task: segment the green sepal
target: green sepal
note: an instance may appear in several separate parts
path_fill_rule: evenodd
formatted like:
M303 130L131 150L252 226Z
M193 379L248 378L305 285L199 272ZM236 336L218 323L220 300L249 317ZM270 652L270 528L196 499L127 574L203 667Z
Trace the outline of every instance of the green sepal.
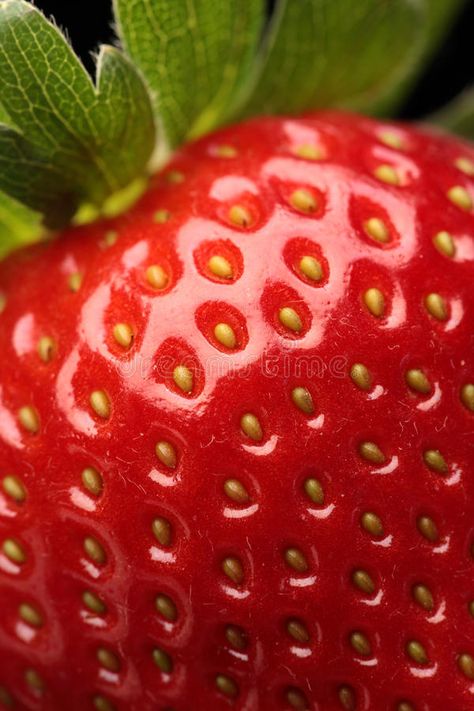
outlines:
M279 0L260 54L255 75L243 113L249 115L260 113L293 113L316 108L340 107L371 113L382 95L393 90L412 69L419 52L418 48L423 39L423 22L426 16L423 4L405 0L382 2L377 0L299 0Z
M24 204L44 214L47 226L57 227L67 223L83 203L91 203L99 208L108 197L126 186L144 171L155 144L155 126L149 95L141 77L128 59L115 47L102 47L97 58L97 82L95 86L65 38L33 5L23 0L3 0L0 4L0 98L10 123L0 127L0 189Z
M203 134L222 124L233 114L232 107L237 103L240 89L253 70L253 63L262 32L266 5L264 0L153 0L114 0L114 4L118 33L128 53L143 73L152 92L156 114L170 148L174 148L188 138Z
M30 244L40 239L44 234L44 230L41 224L41 215L30 210L5 194L0 192L0 259L12 250L25 245Z

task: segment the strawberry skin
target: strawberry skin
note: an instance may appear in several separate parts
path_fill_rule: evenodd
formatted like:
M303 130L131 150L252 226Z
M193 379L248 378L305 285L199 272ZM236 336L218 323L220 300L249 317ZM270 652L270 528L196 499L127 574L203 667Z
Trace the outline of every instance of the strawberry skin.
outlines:
M323 113L299 119L258 119L211 136L182 150L132 211L115 221L72 230L52 243L17 254L1 265L0 371L0 707L37 710L206 711L211 708L245 711L470 711L474 701L474 153L468 145L419 130L337 113Z

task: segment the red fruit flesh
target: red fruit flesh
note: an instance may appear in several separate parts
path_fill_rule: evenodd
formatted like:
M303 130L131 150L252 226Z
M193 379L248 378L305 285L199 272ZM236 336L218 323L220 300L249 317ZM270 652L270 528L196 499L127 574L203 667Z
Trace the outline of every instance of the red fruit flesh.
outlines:
M474 706L474 291L473 150L465 144L402 126L386 126L354 116L321 114L300 119L262 119L229 129L183 149L132 212L110 223L70 231L52 244L18 254L0 266L0 287L6 301L0 320L0 582L0 704L35 710L206 711L211 708L241 711L468 711Z

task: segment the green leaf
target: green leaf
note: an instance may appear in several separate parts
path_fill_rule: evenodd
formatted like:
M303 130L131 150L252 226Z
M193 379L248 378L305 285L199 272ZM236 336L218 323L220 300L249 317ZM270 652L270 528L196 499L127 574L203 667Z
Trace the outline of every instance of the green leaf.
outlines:
M376 100L402 81L411 70L419 54L419 48L424 38L423 22L425 15L422 3L409 0L300 0L280 0L268 30L244 111L245 115L261 113L292 113L312 108L336 106L370 112Z
M156 114L160 118L169 146L174 147L188 137L194 137L212 129L224 122L238 98L237 94L244 78L249 74L261 34L265 11L264 0L169 0L113 0L119 35L129 54L143 73L153 93Z
M445 107L436 113L428 117L428 121L468 139L474 141L474 86L470 86Z
M82 203L90 203L99 208L108 197L126 186L144 172L155 143L154 119L148 93L143 81L128 59L113 47L102 47L97 60L97 87L92 81L60 31L29 3L22 0L0 0L0 98L9 121L0 127L0 188L16 199L45 214L47 225L58 226L69 220Z

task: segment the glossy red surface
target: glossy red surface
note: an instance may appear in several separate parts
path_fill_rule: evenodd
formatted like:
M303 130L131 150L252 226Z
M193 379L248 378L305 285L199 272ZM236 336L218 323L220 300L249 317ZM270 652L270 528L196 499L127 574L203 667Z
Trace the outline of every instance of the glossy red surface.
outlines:
M0 551L0 699L14 698L16 709L53 711L115 708L122 711L288 711L304 707L316 711L468 711L474 707L474 620L468 608L474 597L474 407L467 385L474 383L474 242L472 148L453 140L433 137L405 126L384 126L365 119L335 114L322 114L301 119L263 119L221 132L183 150L133 211L114 222L73 230L55 242L17 255L0 266L0 290L7 300L0 319L0 541L14 539L26 555L21 565ZM386 298L384 314L374 317L362 299L368 288L378 288ZM184 393L172 379L173 367L185 363L193 373L193 390ZM389 236L385 244L370 239L363 226L372 216L383 220ZM427 394L410 390L405 379L407 369L422 369L429 381ZM103 476L102 494L91 494L80 477L85 467L93 467ZM349 374L353 363L364 363L373 377L368 391L356 386ZM108 418L99 417L90 405L90 393L103 389L111 403ZM255 442L242 431L240 421L247 412L258 418L264 436ZM313 282L298 267L303 256L313 256L322 266L322 280ZM21 427L18 410L32 405L40 417L35 435ZM315 410L305 414L291 401L294 387L308 388ZM169 275L165 289L152 289L144 274L155 263ZM116 323L128 323L135 337L129 349L118 344L111 333ZM216 253L230 262L234 278L219 278L207 264ZM214 326L228 322L237 337L234 350L216 340ZM241 504L224 494L227 479L239 479L249 498ZM175 601L176 619L166 621L154 605L160 593ZM430 292L444 298L446 319L436 319L424 305ZM298 332L286 328L277 317L282 307L294 308L302 325ZM85 590L100 596L108 609L100 615L87 610L81 598ZM156 517L166 518L171 530L169 545L162 545L151 530ZM440 450L446 463L446 472L432 471L423 460L426 450ZM94 564L82 543L89 535L101 543L106 558ZM360 523L365 511L381 517L384 534L372 535ZM325 502L315 504L303 490L306 478L318 478ZM456 248L452 257L435 248L433 237L448 230ZM416 527L419 516L430 517L438 529L436 540L427 540ZM18 503L3 479L10 474L22 481L27 497ZM19 616L21 603L32 605L43 619L38 628ZM380 164L394 167L399 184L388 184L373 176ZM413 585L425 585L433 596L427 610L414 601ZM57 343L51 359L40 360L37 342L46 335ZM172 660L172 672L161 671L152 659L153 649L164 650ZM238 650L226 638L227 625L238 625L246 633ZM362 442L374 442L381 451L378 464L362 458ZM374 585L364 591L351 581L355 570L365 570ZM424 646L426 661L418 664L406 650L412 640ZM228 212L234 204L246 208L244 226L233 225ZM307 214L291 206L299 189L312 204ZM446 195L454 185L464 188L464 208ZM307 628L298 637L291 638L287 622L296 618ZM96 659L99 647L114 652L108 670ZM168 442L168 465L156 457L156 443ZM76 294L68 288L68 278L78 272L84 277ZM229 556L236 581L225 575L221 564ZM290 548L297 548L295 570L284 559ZM32 668L42 677L41 691L27 674ZM318 161L297 156L313 152L322 152Z

